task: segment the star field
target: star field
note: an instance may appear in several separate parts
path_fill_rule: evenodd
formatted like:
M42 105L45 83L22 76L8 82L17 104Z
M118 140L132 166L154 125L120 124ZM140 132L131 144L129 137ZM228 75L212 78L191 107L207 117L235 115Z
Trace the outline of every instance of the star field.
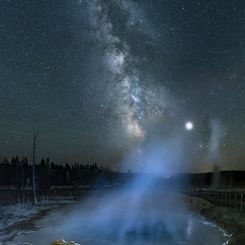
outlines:
M99 0L43 1L39 2L30 0L10 1L1 2L0 12L0 157L21 154L31 156L32 133L34 129L39 129L38 148L38 157L49 157L55 161L62 163L67 161L92 162L96 161L117 168L121 160L133 149L140 150L154 136L162 140L180 134L188 158L185 162L187 171L205 171L210 169L212 138L212 122L218 122L218 144L219 160L223 169L244 169L245 153L245 69L245 2L240 0L222 1L175 1ZM194 129L187 133L184 124L189 121L193 122Z

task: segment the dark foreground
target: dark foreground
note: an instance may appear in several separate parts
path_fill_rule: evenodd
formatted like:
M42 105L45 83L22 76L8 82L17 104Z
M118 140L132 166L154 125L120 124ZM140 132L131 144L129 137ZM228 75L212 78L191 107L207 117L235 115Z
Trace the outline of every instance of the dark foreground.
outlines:
M140 200L140 204L130 201L129 196L117 195L110 196L92 197L82 203L71 204L54 209L45 212L39 213L38 218L33 218L25 223L30 225L23 225L18 227L18 232L9 240L1 244L20 244L27 242L37 245L49 244L53 241L59 239L72 240L83 245L142 244L166 244L170 245L179 244L207 244L207 236L209 240L208 244L212 245L221 244L226 244L228 238L222 230L210 222L205 219L196 212L192 212L185 208L175 208L173 204L182 202L184 198L174 197L174 202L168 202L162 205L163 201L158 198Z
M212 221L222 228L227 231L230 235L229 245L244 245L245 243L245 212L240 212L236 209L223 207L215 207L215 206L210 208L201 210L201 214L208 218L208 219Z

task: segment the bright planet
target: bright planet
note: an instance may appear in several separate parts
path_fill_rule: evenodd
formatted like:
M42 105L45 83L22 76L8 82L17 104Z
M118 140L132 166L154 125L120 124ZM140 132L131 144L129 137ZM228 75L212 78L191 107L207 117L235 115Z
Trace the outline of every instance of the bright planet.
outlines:
M191 121L187 121L189 122L186 122L185 126L186 130L191 131L192 130L194 126L192 122Z

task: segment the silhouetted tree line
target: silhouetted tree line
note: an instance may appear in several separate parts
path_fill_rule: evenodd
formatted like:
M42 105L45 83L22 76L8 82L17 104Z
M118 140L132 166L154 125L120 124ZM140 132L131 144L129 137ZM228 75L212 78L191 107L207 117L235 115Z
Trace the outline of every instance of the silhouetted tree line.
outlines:
M75 187L81 185L87 185L100 186L105 185L109 183L112 172L108 167L99 166L95 163L85 165L76 163L71 165L67 163L64 165L56 164L47 158L46 160L42 159L40 163L35 166L35 177L37 187L39 192L43 195L47 195L49 190L51 186L71 186ZM32 165L28 161L26 157L19 158L21 157L15 156L11 160L4 158L0 163L0 186L15 186L19 196L21 195L20 193L25 189L32 186Z

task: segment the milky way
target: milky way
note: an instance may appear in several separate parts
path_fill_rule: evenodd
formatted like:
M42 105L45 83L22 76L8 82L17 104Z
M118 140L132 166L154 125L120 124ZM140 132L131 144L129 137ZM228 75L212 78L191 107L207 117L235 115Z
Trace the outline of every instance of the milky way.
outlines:
M115 103L114 110L119 116L123 128L128 135L134 140L138 141L143 140L146 134L146 125L149 119L165 116L166 109L169 107L168 98L169 96L164 86L156 87L152 81L142 81L139 76L145 76L144 71L143 73L137 68L140 64L141 61L136 57L131 54L131 49L130 44L115 34L114 27L107 13L108 11L108 5L103 1L96 0L92 1L88 1L88 9L90 17L91 28L95 31L94 35L104 50L103 60L105 67L109 73L108 79L109 87L108 95L111 95L112 103ZM140 13L137 12L137 5L131 10L126 1L116 1L116 4L120 11L125 12L128 19L126 23L126 28L133 28L137 21L141 22Z

